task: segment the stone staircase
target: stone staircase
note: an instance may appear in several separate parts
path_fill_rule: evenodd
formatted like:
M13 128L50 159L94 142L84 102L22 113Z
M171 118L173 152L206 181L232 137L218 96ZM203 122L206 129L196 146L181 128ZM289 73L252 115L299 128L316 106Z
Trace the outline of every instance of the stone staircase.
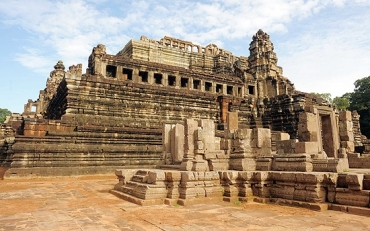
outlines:
M220 184L220 180L218 172L193 172L187 171L165 170L156 169L146 170L137 170L126 169L122 170L116 170L116 174L120 182L109 192L116 196L127 201L140 205L169 204L178 204L183 205L191 203L194 201L205 200L217 200L222 201L222 194L223 190Z

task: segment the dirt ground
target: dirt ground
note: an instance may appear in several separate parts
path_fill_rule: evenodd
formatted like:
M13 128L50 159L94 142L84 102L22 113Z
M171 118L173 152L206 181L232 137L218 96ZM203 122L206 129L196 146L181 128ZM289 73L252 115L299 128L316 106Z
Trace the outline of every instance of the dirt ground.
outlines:
M159 205L142 207L122 200L109 193L117 181L115 175L94 175L88 176L38 178L22 179L8 179L0 180L0 230L370 230L370 218L332 211L317 212L302 208L256 203L230 203L226 202L208 203L185 206L179 206Z

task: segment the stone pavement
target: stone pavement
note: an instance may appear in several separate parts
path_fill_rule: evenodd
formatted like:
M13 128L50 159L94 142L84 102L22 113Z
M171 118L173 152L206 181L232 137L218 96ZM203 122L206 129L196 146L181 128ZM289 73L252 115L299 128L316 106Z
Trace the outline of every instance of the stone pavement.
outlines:
M0 230L147 230L292 230L370 230L370 218L333 211L317 212L301 208L253 203L237 204L224 202L192 205L183 207L179 206L160 205L143 207L123 201L108 193L117 181L114 175L97 175L93 176L65 177L20 179L7 179L0 181Z

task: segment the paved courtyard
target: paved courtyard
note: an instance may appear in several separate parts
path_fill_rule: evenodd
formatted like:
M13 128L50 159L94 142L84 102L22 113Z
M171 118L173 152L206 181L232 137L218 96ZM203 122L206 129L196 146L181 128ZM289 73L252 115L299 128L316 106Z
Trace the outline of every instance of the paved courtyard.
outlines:
M253 203L237 204L224 202L203 204L187 206L176 206L162 205L143 207L120 200L108 192L117 181L114 175L96 175L94 176L66 177L19 179L10 179L0 180L0 230L147 230L292 230L370 230L370 218L333 211L317 212L301 208Z

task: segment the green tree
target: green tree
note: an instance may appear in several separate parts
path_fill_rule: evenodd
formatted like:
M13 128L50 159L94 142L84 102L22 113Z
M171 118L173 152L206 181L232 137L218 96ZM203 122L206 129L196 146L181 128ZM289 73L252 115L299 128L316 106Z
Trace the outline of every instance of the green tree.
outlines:
M329 103L332 104L333 102L333 100L330 93L318 93L312 92L309 94L313 94L320 97L324 99Z
M364 78L356 80L354 84L355 86L354 92L350 94L349 101L350 101L350 105L349 109L352 110L357 110L357 111L360 116L360 120L361 132L368 137L370 137L370 76Z
M335 97L333 100L333 104L340 110L347 110L349 108L350 104L350 98L349 98L351 93L347 93L342 96L340 97Z
M6 118L6 116L12 115L11 114L11 112L7 109L0 108L0 124L4 122Z

